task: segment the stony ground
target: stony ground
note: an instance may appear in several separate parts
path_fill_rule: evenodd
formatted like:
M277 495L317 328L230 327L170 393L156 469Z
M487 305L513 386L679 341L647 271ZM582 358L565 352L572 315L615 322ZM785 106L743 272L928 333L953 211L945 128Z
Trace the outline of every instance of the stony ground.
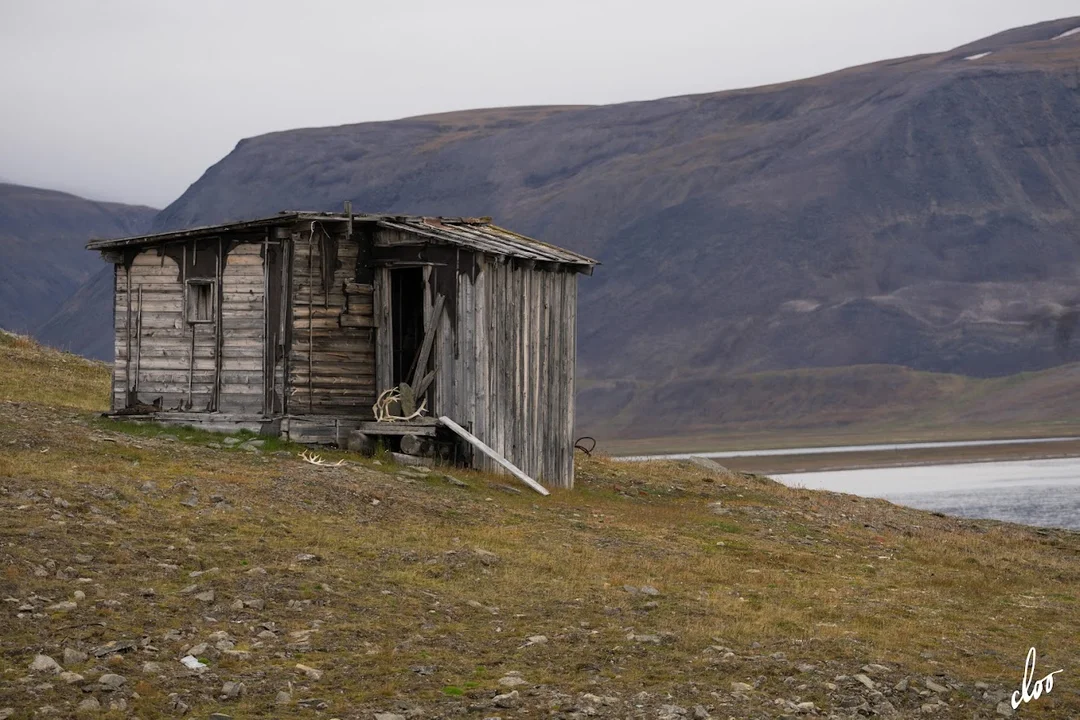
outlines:
M859 498L788 489L756 476L719 473L690 464L625 465L580 457L578 489L544 498L519 491L502 478L440 468L418 469L326 452L340 467L316 467L299 460L295 446L112 423L85 411L22 401L9 389L0 410L0 718L48 717L565 718L1000 717L1012 713L1006 697L1019 686L1027 647L1039 649L1038 676L1062 667L1053 690L1016 713L1051 718L1080 716L1078 645L1080 540L1077 535L941 517Z

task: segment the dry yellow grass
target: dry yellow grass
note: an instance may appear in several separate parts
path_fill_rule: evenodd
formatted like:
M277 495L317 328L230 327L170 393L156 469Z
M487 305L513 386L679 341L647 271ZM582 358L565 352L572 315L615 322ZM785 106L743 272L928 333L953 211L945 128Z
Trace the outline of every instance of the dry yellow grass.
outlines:
M207 447L208 436L174 430L138 430L38 405L31 392L0 405L0 431L8 444L0 457L0 595L24 602L35 594L59 603L79 587L88 597L73 610L16 618L13 605L0 616L0 706L71 708L84 694L59 682L47 691L17 681L37 651L59 657L66 645L86 650L110 640L148 637L154 649L69 667L88 676L105 668L139 682L138 698L128 694L129 709L146 718L171 716L169 693L189 705L195 718L218 710L239 717L310 717L295 701L321 697L335 717L362 717L406 703L425 717L452 714L490 701L504 672L517 669L536 691L512 714L521 717L567 711L583 692L629 699L642 689L651 693L640 712L629 705L611 716L656 715L660 703L710 706L715 717L779 717L789 711L772 700L796 698L833 709L861 665L880 662L892 668L889 682L908 676L918 689L928 676L956 684L936 717L993 716L975 682L1010 691L1018 685L1027 647L1039 648L1041 669L1067 668L1052 693L1024 709L1032 717L1080 716L1080 699L1070 687L1080 640L1080 542L1075 534L935 516L878 501L788 488L754 476L706 477L698 467L669 463L630 465L580 458L578 489L541 497L500 491L504 478L455 471L469 489L357 458L340 469L318 469L296 460ZM226 629L244 654L212 653L208 675L184 676L177 661L180 651ZM229 703L215 698L222 681L243 679L248 693ZM889 693L904 718L927 700L916 693ZM217 596L202 604L181 591L193 583ZM318 683L297 675L296 662L325 670ZM731 682L757 683L746 699L730 694ZM169 668L161 676L139 669L148 658ZM293 683L292 704L275 706L272 699ZM265 609L234 608L236 599L265 601ZM68 565L91 582L56 577ZM274 640L258 639L260 623L273 623ZM626 590L654 586L657 596Z
M104 410L108 408L109 396L108 380L110 371L105 364L40 346L37 342L27 337L0 331L0 366L4 371L0 376L0 400L30 402L59 407L71 407L83 410Z

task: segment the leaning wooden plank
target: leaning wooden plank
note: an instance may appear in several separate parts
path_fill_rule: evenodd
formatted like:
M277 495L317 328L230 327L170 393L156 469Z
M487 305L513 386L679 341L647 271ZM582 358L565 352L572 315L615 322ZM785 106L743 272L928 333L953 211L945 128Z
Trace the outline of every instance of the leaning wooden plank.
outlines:
M515 466L480 440L446 416L439 416L439 422L499 464L516 477L540 494L545 496L549 495L549 491Z
M421 347L414 362L414 368L410 384L415 388L427 371L428 358L434 341L437 327L440 321L445 300L443 294L437 294L431 312L426 325L426 330ZM418 393L415 398L421 398Z
M425 375L414 389L414 398L421 398L427 390L431 383L434 379L437 372L433 370Z

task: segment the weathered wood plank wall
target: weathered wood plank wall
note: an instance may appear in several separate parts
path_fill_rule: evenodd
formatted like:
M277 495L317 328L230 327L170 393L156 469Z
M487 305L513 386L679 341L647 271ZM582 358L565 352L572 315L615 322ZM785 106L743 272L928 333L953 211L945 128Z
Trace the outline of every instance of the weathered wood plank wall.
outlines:
M264 402L264 384L265 322L264 315L265 277L262 254L263 246L257 243L245 243L234 246L226 257L222 278L221 313L223 332L221 350L221 377L218 410L222 412L253 414L262 414Z
M478 273L458 272L454 316L444 312L438 331L435 362L436 372L433 411L452 418L528 474L550 486L571 487L573 482L573 413L576 318L576 275L572 272L536 268L527 262L482 259ZM472 460L478 468L498 472L502 469L488 458L476 453ZM436 267L433 272L454 272L454 268Z
M149 403L160 397L163 408L206 410L214 400L217 346L214 323L188 325L184 320L184 288L178 263L166 254L159 255L156 249L147 249L135 256L129 268L116 264L117 290L115 294L116 370L114 374L114 403L117 408L125 407L127 390L134 387L141 402Z
M324 228L316 222L313 236L311 224L305 224L292 235L292 335L286 409L289 415L347 415L370 419L375 398L375 358L374 307L371 288L354 284L358 245L345 237L345 233L332 227ZM328 258L334 265L331 283L325 284L323 276L323 253L326 248L336 248L336 260ZM343 327L341 317L346 310L349 317L348 326ZM347 284L352 287L349 295L345 292Z

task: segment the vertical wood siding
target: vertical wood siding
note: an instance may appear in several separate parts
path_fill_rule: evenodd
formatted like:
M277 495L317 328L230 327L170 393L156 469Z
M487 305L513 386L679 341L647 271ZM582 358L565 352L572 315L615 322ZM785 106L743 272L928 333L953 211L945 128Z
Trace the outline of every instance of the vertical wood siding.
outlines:
M375 397L374 310L370 293L349 295L348 306L350 316L366 319L367 327L342 327L340 317L346 308L345 284L354 282L358 245L340 233L337 237L337 260L331 283L325 287L322 272L322 248L335 245L319 238L326 234L318 228L313 243L310 225L306 224L292 238L292 341L290 354L287 410L290 415L346 415L370 418Z
M573 487L573 414L576 317L576 275L567 272L540 270L512 262L485 262L473 281L466 272L458 274L454 320L445 313L438 328L434 412L450 416L529 475L549 486ZM476 453L472 462L479 468L495 472L501 471L496 463Z

